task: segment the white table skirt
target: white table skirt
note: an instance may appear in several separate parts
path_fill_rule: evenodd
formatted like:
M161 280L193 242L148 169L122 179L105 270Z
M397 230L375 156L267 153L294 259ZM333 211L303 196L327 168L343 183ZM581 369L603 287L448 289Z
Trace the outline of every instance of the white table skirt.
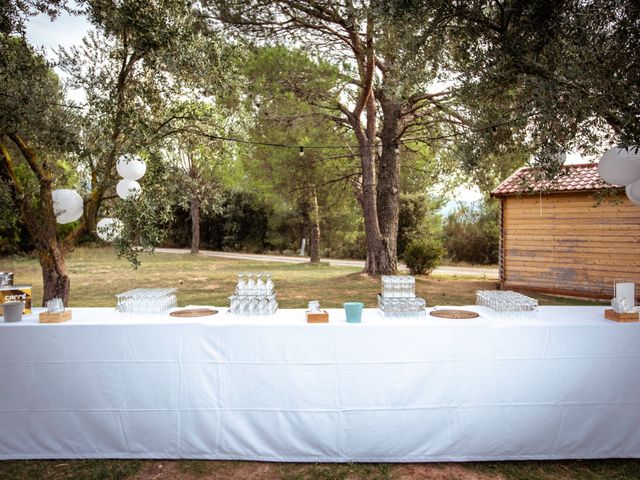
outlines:
M640 324L619 324L604 320L601 307L542 307L532 318L451 320L430 317L414 320L382 319L375 310L365 310L362 324L345 324L342 310L330 310L331 324L307 325L302 310L284 310L271 317L240 318L224 314L196 319L116 315L111 309L73 309L73 320L59 325L38 325L36 314L17 324L0 323L0 459L55 458L188 458L331 462L356 461L396 462L628 457L640 458Z

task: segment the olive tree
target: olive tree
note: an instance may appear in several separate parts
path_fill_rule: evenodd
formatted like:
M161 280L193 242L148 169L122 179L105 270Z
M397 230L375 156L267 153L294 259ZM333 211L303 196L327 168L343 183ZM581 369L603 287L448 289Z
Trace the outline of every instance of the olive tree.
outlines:
M447 47L454 68L461 99L474 116L485 119L495 128L479 130L469 137L476 164L484 157L505 147L514 130L522 148L552 175L558 173L561 164L553 153L574 149L596 154L601 143L629 145L640 145L640 71L637 67L640 56L640 8L635 0L539 0L533 1L509 0L445 1L427 2L398 0L386 2L387 12L393 18L411 18L414 23L427 24L435 11L443 12L451 18Z
M42 271L44 287L44 300L58 296L67 302L70 284L65 261L65 247L58 232L52 197L53 186L57 178L59 183L64 172L60 164L75 149L73 132L74 116L72 111L64 106L64 95L57 78L44 58L39 54L20 37L0 33L0 139L0 179L9 191L16 212L35 242Z

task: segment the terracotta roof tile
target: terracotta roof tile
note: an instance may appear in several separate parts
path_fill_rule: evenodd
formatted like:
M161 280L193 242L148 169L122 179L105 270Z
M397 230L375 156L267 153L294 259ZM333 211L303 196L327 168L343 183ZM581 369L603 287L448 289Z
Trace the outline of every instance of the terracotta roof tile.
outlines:
M622 188L610 184L601 179L598 173L598 163L564 165L562 171L553 181L540 179L540 170L533 168L521 168L500 184L490 195L495 196L503 196L535 193L540 192L550 193L555 192L578 191L591 191L609 188Z

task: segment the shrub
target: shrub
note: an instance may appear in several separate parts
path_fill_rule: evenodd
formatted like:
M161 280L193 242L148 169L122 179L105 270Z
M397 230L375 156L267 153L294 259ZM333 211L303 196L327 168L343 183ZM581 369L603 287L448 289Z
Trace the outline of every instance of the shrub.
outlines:
M471 205L462 206L448 216L444 229L444 243L449 260L458 262L462 261L477 264L495 264L498 260L498 249L500 232L498 223L499 215L499 206L496 201Z
M424 194L412 193L401 193L400 198L399 219L397 243L397 248L398 256L402 257L409 243L415 240L419 240L429 236L440 236L442 227L442 221L441 216L437 213L441 207L440 201Z
M406 248L404 254L404 260L412 275L421 275L428 274L438 266L444 254L444 250L440 241L433 239L428 240L415 240L409 243Z

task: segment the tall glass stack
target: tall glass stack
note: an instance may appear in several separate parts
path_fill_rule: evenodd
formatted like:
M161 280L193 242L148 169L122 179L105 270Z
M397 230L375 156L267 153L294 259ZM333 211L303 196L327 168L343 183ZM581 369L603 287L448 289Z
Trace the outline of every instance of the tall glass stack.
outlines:
M115 295L117 300L116 311L122 313L162 313L172 308L177 306L176 288L139 288Z
M378 307L385 317L420 317L425 315L425 311L426 303L425 299L415 296L415 278L411 276L382 276L382 294L378 296Z
M230 303L230 313L253 316L254 315L273 315L277 310L278 306L273 282L270 273L239 273L235 293L229 297Z

